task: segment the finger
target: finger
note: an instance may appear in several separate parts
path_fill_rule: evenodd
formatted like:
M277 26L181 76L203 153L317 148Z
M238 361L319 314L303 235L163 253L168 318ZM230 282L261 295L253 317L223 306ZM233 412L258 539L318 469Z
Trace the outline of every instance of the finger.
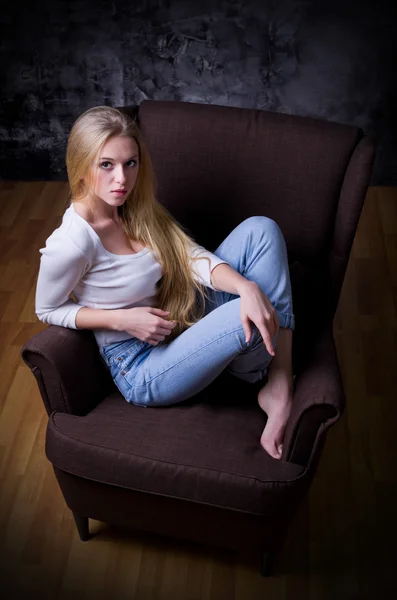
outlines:
M167 336L168 335L162 336L158 335L154 335L149 341L152 345L156 345L165 340Z
M242 316L241 319L242 324L246 342L247 343L250 341L251 337L251 330L248 317L244 316Z
M154 307L149 307L151 308L151 312L158 314L169 314L170 311L169 311Z
M168 333L173 330L177 323L175 322L170 322L163 325L159 328L159 332L164 333Z
M162 320L162 321L158 323L158 327L157 328L158 332L164 333L168 333L170 329L171 331L176 325L176 321L170 321Z
M261 328L260 331L265 345L270 355L274 356L275 352L272 344L272 340L268 330L265 328Z
M154 335L159 336L166 336L170 335L170 334L172 330L168 329L159 328Z
M271 339L273 339L276 334L277 334L278 328L278 319L276 313L272 312L269 316L269 320L267 324L268 331Z
M274 317L275 329L275 333L277 333L279 329L279 318L276 311L274 311Z

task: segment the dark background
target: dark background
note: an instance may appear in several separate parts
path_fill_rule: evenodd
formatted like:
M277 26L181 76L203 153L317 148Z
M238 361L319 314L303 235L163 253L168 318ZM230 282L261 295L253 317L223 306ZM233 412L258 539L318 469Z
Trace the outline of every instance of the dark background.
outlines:
M30 180L66 180L65 152L68 133L75 119L88 108L98 105L120 106L138 104L144 99L185 101L251 108L314 117L358 126L378 139L378 146L371 185L397 185L397 83L397 2L333 0L261 0L151 0L123 1L61 0L37 3L9 0L0 12L0 177L7 179Z

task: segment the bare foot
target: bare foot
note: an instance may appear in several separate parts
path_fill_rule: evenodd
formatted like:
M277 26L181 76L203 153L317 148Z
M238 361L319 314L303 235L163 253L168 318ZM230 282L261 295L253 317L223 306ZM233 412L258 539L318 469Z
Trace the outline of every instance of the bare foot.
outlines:
M263 411L267 414L268 419L260 440L262 446L273 458L280 459L282 454L284 434L286 426L291 410L293 394L293 386L292 382L278 381L274 382L270 381L258 392L258 402Z

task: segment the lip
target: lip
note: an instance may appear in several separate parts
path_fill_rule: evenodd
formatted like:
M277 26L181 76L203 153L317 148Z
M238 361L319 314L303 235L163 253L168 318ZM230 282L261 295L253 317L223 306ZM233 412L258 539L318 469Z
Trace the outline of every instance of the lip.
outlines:
M119 194L119 195L123 195L127 193L127 190L123 189L124 190L113 190L112 193Z

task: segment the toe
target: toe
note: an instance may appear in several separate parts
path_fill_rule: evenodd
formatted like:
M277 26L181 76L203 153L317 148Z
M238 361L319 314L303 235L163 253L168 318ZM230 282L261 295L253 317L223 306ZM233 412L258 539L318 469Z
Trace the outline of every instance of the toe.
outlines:
M262 437L261 440L261 445L264 449L272 458L279 459L281 458L282 453L277 447L275 442L265 441Z

